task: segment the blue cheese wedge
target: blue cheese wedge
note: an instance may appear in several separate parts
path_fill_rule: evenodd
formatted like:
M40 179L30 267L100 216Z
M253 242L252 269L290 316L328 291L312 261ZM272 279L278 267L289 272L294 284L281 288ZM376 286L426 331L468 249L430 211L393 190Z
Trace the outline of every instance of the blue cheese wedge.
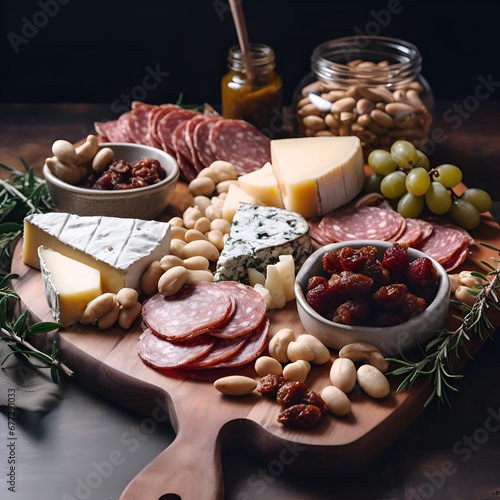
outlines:
M35 268L40 269L39 257L37 251L40 246L44 246L98 270L101 274L103 290L115 293L124 287L134 288L140 291L140 279L150 263L169 253L170 243L170 224L154 221L97 216L83 217L71 214L51 212L44 214L34 214L25 218L24 227L23 262Z
M308 223L301 215L283 209L240 203L233 219L230 235L225 244L217 263L214 281L246 281L248 277L247 268L255 268L260 272L265 273L267 265L278 263L280 255L292 255L295 262L296 269L299 269L311 252L311 243Z

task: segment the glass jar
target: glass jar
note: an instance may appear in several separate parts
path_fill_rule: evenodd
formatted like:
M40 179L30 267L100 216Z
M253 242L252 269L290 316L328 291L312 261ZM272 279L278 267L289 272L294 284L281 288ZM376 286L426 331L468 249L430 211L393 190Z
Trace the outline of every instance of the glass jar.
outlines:
M406 139L420 149L425 145L432 123L434 101L431 89L421 74L422 58L417 47L406 41L384 37L347 37L326 42L316 47L311 58L311 72L299 84L294 97L295 132L301 136L343 136L354 135L360 137L365 157L375 148L388 148L397 139Z
M221 84L222 88L222 113L224 118L241 119L248 121L260 129L268 127L273 117L281 116L282 94L282 81L280 76L274 72L275 64L275 55L273 49L263 44L250 44L250 54L252 65L252 70L249 74L246 70L242 53L238 44L229 49L228 62L229 72L223 76Z

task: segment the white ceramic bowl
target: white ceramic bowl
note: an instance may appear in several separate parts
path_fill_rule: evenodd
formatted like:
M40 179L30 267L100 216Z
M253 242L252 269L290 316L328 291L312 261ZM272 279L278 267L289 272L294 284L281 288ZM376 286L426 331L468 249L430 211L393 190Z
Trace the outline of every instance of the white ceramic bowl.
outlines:
M166 178L159 182L150 186L124 190L95 190L72 185L63 181L52 174L45 164L42 170L56 210L83 216L91 216L98 215L127 218L152 219L160 215L172 199L179 175L179 168L175 159L170 155L159 149L150 146L122 143L101 143L100 147L111 147L117 159L121 159L133 164L144 158L157 159L166 172Z
M439 284L436 296L424 312L401 324L389 327L356 326L333 323L320 315L306 301L307 282L310 277L323 274L322 257L326 252L338 250L347 246L357 249L366 246L375 246L378 250L376 258L382 262L384 251L393 244L387 242L370 240L359 240L327 245L314 252L307 260L301 268L296 278L295 287L298 313L303 326L308 333L314 335L326 345L335 349L340 349L347 344L358 341L367 342L377 347L386 355L395 356L398 351L398 341L403 351L413 348L419 344L424 345L444 324L449 306L450 285L448 275L444 269L438 262L431 258L433 264L439 275ZM419 251L409 248L408 253L410 261L427 256Z

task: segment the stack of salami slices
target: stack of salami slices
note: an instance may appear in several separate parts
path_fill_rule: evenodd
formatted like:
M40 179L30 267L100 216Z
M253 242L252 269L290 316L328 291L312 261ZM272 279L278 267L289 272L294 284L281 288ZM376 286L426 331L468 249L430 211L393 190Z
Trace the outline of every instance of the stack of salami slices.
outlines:
M441 264L448 273L465 261L469 252L469 246L474 244L474 239L463 229L437 218L418 219L404 218L392 209L381 206L347 206L319 218L309 220L311 237L321 245L356 240L379 240L405 244L423 252Z
M99 136L99 142L122 142L148 145L164 150L176 158L180 166L182 177L188 181L193 180L202 169L209 166L215 160L231 161L241 175L259 169L270 160L270 139L246 121L224 119L212 108L206 105L203 113L183 108L174 104L152 105L134 101L131 110L122 114L117 120L104 122L95 122L94 126Z
M266 349L268 341L269 321L266 315L266 305L261 295L249 286L236 282L228 281L216 283L201 282L183 286L178 293L168 298L158 293L144 303L142 313L144 322L147 327L138 340L138 354L144 362L156 368L165 369L182 369L183 373L206 370L235 368L247 364L255 359Z

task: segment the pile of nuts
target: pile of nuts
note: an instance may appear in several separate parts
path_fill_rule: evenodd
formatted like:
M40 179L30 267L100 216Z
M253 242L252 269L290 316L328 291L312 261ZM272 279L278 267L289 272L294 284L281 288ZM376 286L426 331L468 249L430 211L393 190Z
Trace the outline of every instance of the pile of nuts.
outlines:
M52 148L53 157L46 159L46 164L52 174L69 184L76 185L86 180L94 173L102 173L110 165L114 158L114 153L112 149L108 147L103 148L99 150L99 146L97 137L93 135L89 135L84 143L76 148L69 142L65 140L57 140L53 143Z
M454 299L471 307L473 306L477 298L476 292L479 292L479 287L485 283L481 278L472 275L470 271L463 271L458 274L449 274L450 284L450 293Z
M215 265L226 240L230 233L231 225L223 216L222 209L230 183L237 183L238 174L232 162L216 161L202 171L187 187L194 198L193 205L185 209L181 217L174 217L168 221L171 225L171 235L170 254L165 256L159 261L152 262L141 279L141 287L146 295L152 295L159 292L166 296L171 296L178 292L184 284L191 284L202 281L213 281L213 274L209 267Z
M296 337L291 329L286 328L279 331L271 338L268 348L270 356L260 356L255 363L255 370L261 378L258 384L253 378L242 376L230 376L219 379L214 383L214 388L227 395L246 395L256 390L264 394L277 393L278 401L280 388L285 387L284 392L297 392L297 397L307 389L304 383L313 364L322 365L330 361L330 352L316 337L306 334ZM334 361L330 370L331 385L324 388L319 396L308 390L315 397L306 404L316 406L321 410L323 406L336 416L343 416L351 413L351 403L347 394L353 390L357 381L363 391L374 399L385 398L390 393L390 385L384 373L388 370L388 363L377 348L367 343L357 342L344 346L339 352L339 358ZM290 411L283 417L284 411L290 408L284 408L279 420L279 422L306 427L314 420L314 426L319 420L317 412L313 415L302 412L296 413L297 420L290 419ZM356 369L355 362L365 362Z
M138 300L138 293L135 289L129 288L123 288L116 293L109 292L102 294L89 302L80 319L80 323L85 324L95 324L101 329L106 329L111 327L118 321L119 326L126 331L129 328L139 315L141 311L141 304Z
M356 136L360 138L366 157L372 149L390 146L395 140L402 139L410 141L417 147L422 147L426 142L432 122L432 115L421 100L423 86L417 81L386 87L384 80L375 86L362 85L360 78L355 78L351 85L341 82L327 82L318 80L304 87L301 92L302 97L297 103L297 122L299 134L305 136ZM354 72L362 66L363 73L371 69L375 70L388 65L388 61L382 61L378 64L358 59L349 62L346 66Z

